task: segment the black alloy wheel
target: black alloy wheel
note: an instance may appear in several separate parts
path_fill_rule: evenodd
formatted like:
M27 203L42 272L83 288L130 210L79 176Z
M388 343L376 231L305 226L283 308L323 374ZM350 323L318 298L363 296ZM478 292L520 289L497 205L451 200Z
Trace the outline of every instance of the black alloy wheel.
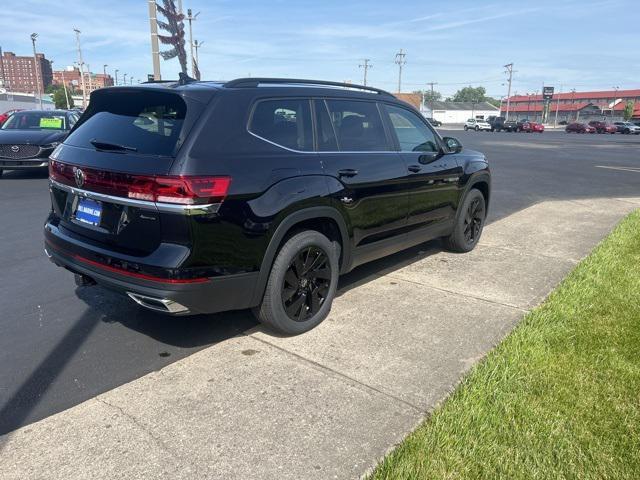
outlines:
M282 287L281 297L285 311L290 319L299 322L304 321L318 313L328 296L332 275L331 268L328 255L320 248L312 246L300 251L290 264L285 274Z
M464 222L464 237L466 242L471 245L475 244L479 238L485 218L485 208L484 203L479 198L475 198L470 203L465 213Z

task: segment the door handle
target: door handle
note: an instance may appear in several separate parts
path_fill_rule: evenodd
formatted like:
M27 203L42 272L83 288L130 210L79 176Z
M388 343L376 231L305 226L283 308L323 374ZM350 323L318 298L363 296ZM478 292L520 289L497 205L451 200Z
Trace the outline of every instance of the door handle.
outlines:
M418 165L412 165L408 167L408 170L413 173L417 173L421 171L422 167Z
M339 177L353 177L357 175L358 174L358 170L354 169L341 169L337 172Z

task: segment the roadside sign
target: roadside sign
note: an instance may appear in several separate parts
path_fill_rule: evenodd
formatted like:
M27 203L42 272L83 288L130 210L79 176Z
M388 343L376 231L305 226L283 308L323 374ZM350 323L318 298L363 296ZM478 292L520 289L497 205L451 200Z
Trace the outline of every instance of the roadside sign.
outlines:
M551 100L553 96L554 92L554 87L549 87L545 86L544 88L543 86L543 99L546 100Z

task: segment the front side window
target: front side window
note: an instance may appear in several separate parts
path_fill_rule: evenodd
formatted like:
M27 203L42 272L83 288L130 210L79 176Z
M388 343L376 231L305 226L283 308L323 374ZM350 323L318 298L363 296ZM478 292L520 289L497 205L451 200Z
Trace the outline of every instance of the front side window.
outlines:
M308 99L276 99L260 101L254 109L249 126L250 132L264 139L286 148L302 151L313 151L313 140L310 104Z
M434 133L416 114L403 108L387 105L386 108L388 112L391 123L398 139L401 151L410 152L435 152L439 151L439 146Z
M326 100L329 112L338 140L338 146L341 151L391 151L387 141L382 121L376 103L370 102L343 100Z

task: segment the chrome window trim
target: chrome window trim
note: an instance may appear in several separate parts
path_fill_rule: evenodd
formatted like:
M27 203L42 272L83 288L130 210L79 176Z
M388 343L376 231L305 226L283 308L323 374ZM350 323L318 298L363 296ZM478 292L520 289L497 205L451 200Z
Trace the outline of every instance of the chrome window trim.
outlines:
M52 179L49 179L50 185L78 196L88 198L99 201L140 208L150 209L159 212L181 214L189 216L197 215L212 214L217 213L221 204L219 203L199 205L189 205L173 204L161 202L156 202L118 197L110 195L93 192L63 184Z

